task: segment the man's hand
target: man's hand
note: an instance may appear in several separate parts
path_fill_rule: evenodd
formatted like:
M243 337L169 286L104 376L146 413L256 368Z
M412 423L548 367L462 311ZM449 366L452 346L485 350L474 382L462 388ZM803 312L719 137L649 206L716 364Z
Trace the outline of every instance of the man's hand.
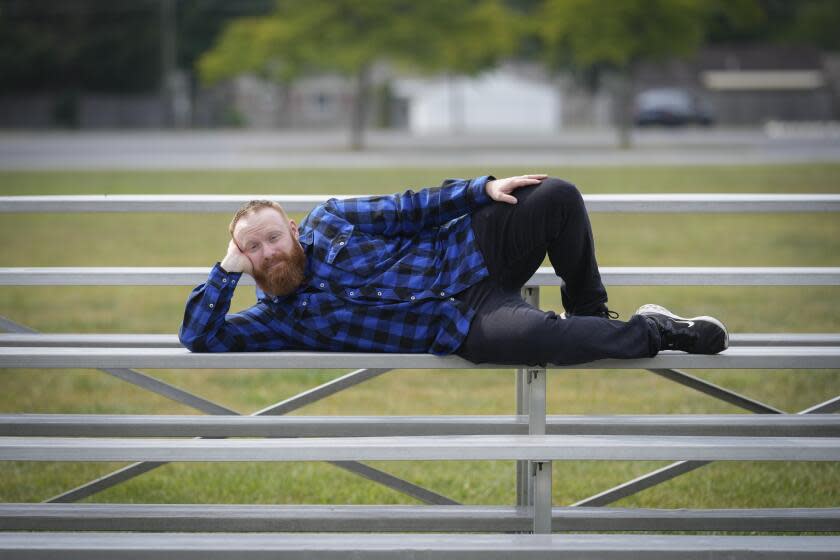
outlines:
M253 267L249 258L243 253L240 250L236 243L232 239L229 243L227 253L223 260L220 264L223 269L229 273L234 273L243 272L253 276Z
M509 193L521 187L537 184L548 176L545 174L531 174L526 175L488 181L485 186L485 190L487 194L492 200L513 204L517 204L517 199Z

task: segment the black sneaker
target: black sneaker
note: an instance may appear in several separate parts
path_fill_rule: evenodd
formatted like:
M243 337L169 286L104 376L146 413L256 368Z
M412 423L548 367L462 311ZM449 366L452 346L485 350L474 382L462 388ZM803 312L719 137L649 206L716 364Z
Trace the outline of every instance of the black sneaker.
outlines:
M712 317L704 316L686 318L675 315L662 306L651 304L642 305L635 314L644 316L655 324L661 336L661 350L679 350L696 354L716 354L728 348L729 338L727 329L720 321Z

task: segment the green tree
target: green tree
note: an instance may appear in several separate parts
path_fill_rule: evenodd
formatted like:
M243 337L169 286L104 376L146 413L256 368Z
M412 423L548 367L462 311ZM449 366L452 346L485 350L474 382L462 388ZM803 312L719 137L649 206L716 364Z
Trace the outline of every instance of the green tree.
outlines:
M189 74L198 55L209 48L223 24L236 16L265 13L271 9L274 0L134 0L130 2L116 2L109 0L0 0L0 94L54 93L53 125L79 126L79 96L87 91L117 94L164 92L165 76L177 68ZM168 13L167 25L161 25ZM165 96L172 93L166 88Z
M619 140L622 147L630 146L630 107L636 69L640 61L661 59L677 55L688 55L702 43L710 5L716 3L699 0L618 0L610 2L599 0L546 0L535 13L535 28L545 45L545 58L550 66L570 68L583 72L606 68L614 69L622 78L617 97L619 101Z
M161 55L160 0L134 0L130 2L114 2L110 0L0 0L0 92L35 92L73 90L119 93L148 92L159 88ZM272 0L178 0L174 3L178 68L189 71L199 55L208 49L225 23L238 16L267 13L273 5Z
M230 24L214 48L199 60L200 75L208 84L249 71L287 85L304 74L334 70L355 79L355 91L351 122L350 145L352 149L362 149L372 67L377 61L385 60L430 71L476 72L492 66L517 47L518 20L500 0L364 0L286 0L278 3L270 17L241 19Z
M812 44L827 50L840 51L840 2L833 0L812 0L797 3L798 8L795 20L789 34L791 40Z
M157 31L158 19L148 2L138 2L125 5L99 0L79 0L72 2L57 0L42 0L35 2L0 0L0 92L67 92L90 91L122 93L142 91L155 88L158 80Z

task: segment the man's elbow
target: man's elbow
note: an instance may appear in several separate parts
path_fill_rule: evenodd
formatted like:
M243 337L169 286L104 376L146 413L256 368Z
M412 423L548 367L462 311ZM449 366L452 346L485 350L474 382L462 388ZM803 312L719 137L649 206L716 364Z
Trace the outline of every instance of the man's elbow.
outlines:
M178 335L180 344L191 352L206 352L206 346L200 341L199 337L185 333L183 328L181 328Z
M179 332L179 340L183 347L194 353L220 353L233 351L237 349L234 344L226 344L223 339L217 337L204 334L190 334L181 329Z
M207 337L200 334L187 332L182 326L179 332L179 340L182 346L189 350L191 352L202 353L213 352L212 348L207 343Z

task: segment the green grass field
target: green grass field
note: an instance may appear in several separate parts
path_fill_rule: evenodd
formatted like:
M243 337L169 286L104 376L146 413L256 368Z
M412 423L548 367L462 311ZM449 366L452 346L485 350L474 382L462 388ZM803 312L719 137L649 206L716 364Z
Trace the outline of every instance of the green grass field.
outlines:
M283 193L383 193L438 184L445 177L545 172L573 181L586 193L699 192L764 192L787 193L840 192L840 164L754 167L686 167L499 169L305 170L215 172L0 172L0 194ZM840 222L835 214L695 215L596 214L592 219L601 266L840 266ZM6 215L0 221L0 266L208 266L221 258L227 243L227 215L126 214ZM325 464L230 464L172 464L92 497L89 501L151 503L416 503L408 498ZM0 315L45 332L176 332L190 287L0 287ZM621 501L618 505L656 507L826 507L840 504L840 464L768 463L716 463ZM715 314L735 332L840 332L840 288L792 288L626 287L610 289L610 305L626 319L641 303L658 302L684 314ZM514 375L511 370L441 372L397 370L302 410L298 414L374 415L379 414L508 414L514 412ZM189 414L194 411L93 370L7 370L0 372L0 412L125 413ZM549 373L549 414L663 413L740 413L737 409L642 371L556 371ZM243 413L250 413L343 373L336 371L171 371L149 372ZM463 502L473 504L511 504L515 500L513 462L389 462L375 465ZM759 371L700 371L695 374L790 412L840 395L840 372L835 370ZM115 464L0 463L0 502L40 501L114 470ZM554 464L554 504L565 505L666 464L644 462L560 462ZM560 310L558 290L542 289L542 308ZM251 305L254 293L244 288L235 296L234 310Z

